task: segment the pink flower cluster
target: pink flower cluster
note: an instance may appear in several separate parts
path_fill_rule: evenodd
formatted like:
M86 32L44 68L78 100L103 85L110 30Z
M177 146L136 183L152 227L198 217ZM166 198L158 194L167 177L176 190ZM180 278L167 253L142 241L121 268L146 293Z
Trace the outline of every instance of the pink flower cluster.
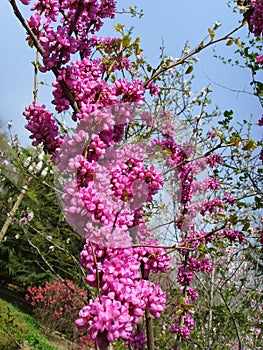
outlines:
M79 307L83 303L77 295L79 294L82 298L87 299L87 292L75 287L75 285L70 280L65 280L65 282L56 281L52 282L46 282L44 286L30 287L27 289L26 300L30 300L33 307L52 307L53 312L55 317L62 317L65 313L69 314L76 313Z
M39 105L34 102L26 108L23 114L26 118L28 122L26 128L33 134L29 137L34 140L32 143L33 146L36 146L42 143L46 151L51 155L55 155L57 149L59 148L62 141L62 138L57 135L59 130L55 120L53 117L52 113L46 110L45 105Z
M259 36L263 34L263 0L251 0L251 4L253 7L253 12L250 20L250 24L252 28L252 30L255 36Z
M126 177L127 180L123 186L124 175L120 173L118 179L116 168L119 164L116 160L116 166L110 171L104 166L96 166L94 162L90 163L79 157L80 161L78 164L74 159L74 166L79 164L77 178L67 183L63 197L65 205L64 210L67 216L68 223L77 227L78 233L96 242L107 243L116 246L118 240L127 246L132 242L127 228L134 226L135 214L135 210L140 209L143 203L147 200L152 193L154 187L149 186L155 181L150 182L155 174L154 172L148 172L148 184L143 177L139 182L136 178ZM137 225L134 229L138 230L141 228ZM162 182L158 182L159 188ZM103 225L102 227L95 224ZM114 239L116 240L114 245Z
M193 289L190 287L184 287L183 289L181 298L179 299L177 303L175 303L175 307L181 314L180 316L176 317L175 318L174 322L171 327L170 330L171 333L175 333L177 337L181 337L184 339L188 339L190 338L190 334L193 329L195 324L194 319L191 313L191 303L197 301L198 297L198 292ZM187 307L185 310L185 306Z
M59 75L53 85L55 89L53 91L54 99L52 102L56 107L56 109L59 113L68 109L69 109L69 102L62 87L59 83L63 80L74 96L75 100L79 104L80 111L77 116L78 119L83 119L91 114L100 106L98 102L98 95L106 96L111 95L109 88L105 81L101 77L103 73L103 65L100 59L90 60L88 57L82 60L73 62L65 68L61 70ZM113 102L108 99L105 105L110 104Z
M169 166L173 167L176 166L176 175L180 183L178 196L181 203L183 206L187 203L192 200L193 194L193 189L192 184L193 180L192 165L186 161L188 157L186 153L184 148L180 146L175 142L173 138L168 137L163 140L156 140L155 143L163 148L163 150L169 154L168 161Z
M63 332L68 331L72 334L72 331L67 329L78 315L79 309L85 305L84 300L88 300L88 292L77 287L70 280L66 280L63 282L59 281L47 282L42 286L29 287L25 296L25 299L29 301L38 314L43 317L41 321L52 325L52 321L56 324L57 330ZM81 349L85 348L84 344L91 345L90 336L81 332L79 335L80 343L81 344L77 347Z
M210 262L207 258L199 259L197 259L192 256L191 256L184 261L179 268L177 280L182 286L189 286L193 281L195 272L204 271L202 272L208 273L212 271L213 267Z
M206 159L207 164L210 165L211 168L215 167L217 164L221 164L222 162L222 158L219 154L215 153L210 156L207 156Z
M206 244L210 242L211 242L211 235L208 233L202 230L198 232L194 231L190 231L187 233L187 237L183 238L180 243L179 246L180 248L180 246L189 248L193 250L197 249L200 244ZM184 248L178 250L184 256L188 255L189 253L188 249L184 249Z
M165 309L166 299L166 294L161 289L159 285L155 285L148 280L141 278L145 271L148 277L150 272L157 273L158 271L165 272L169 264L169 258L162 248L145 248L112 249L100 247L87 241L81 254L81 264L86 268L88 273L86 280L89 285L99 287L101 291L100 296L92 301L80 311L79 316L75 323L80 328L86 328L92 339L100 339L105 332L109 342L115 339L121 338L127 340L131 339L133 330L133 325L138 324L146 309L148 309L154 317L160 317L160 313ZM147 242L147 245L154 244L157 242ZM142 270L142 276L140 273L140 267Z
M76 0L73 1L69 0L60 1L56 0L36 0L31 10L36 12L29 18L28 22L42 46L44 50L42 71L50 70L54 67L59 68L68 63L72 55L79 51L83 57L90 55L92 46L96 43L92 35L102 27L104 18L114 18L116 10L116 1L112 0L85 0L80 2ZM27 6L30 2L25 0L21 1ZM89 29L87 34L87 28Z
M126 160L124 153L120 164L113 169L111 182L113 191L115 196L118 197L124 201L126 201L132 198L138 203L138 196L142 197L141 203L147 201L151 201L153 196L161 189L163 183L161 175L156 169L152 166L147 169L142 159L137 158L135 154L130 153L130 157Z
M116 247L129 246L135 238L129 232L129 227L134 227L138 236L142 231L143 227L136 223L136 215L144 203L151 200L153 196L161 189L163 183L161 174L152 166L146 167L144 162L145 152L137 145L126 145L119 149L113 148L123 131L122 125L126 124L132 117L128 109L118 109L118 114L121 110L124 115L114 114L108 108L99 111L89 118L81 120L78 124L77 131L71 138L65 137L57 155L57 163L61 176L67 179L62 198L64 202L63 210L66 214L68 223L74 227L78 233L94 242ZM116 113L117 105L111 106ZM83 151L82 146L87 144Z
M137 331L133 331L130 337L130 340L125 343L127 345L130 347L132 347L133 350L139 350L143 349L145 344L146 344L146 336L144 332L145 331L143 331L139 333Z
M189 339L190 335L190 332L191 328L189 328L183 325L184 326L180 326L176 324L174 324L173 326L172 324L170 331L172 333L176 333L180 338L180 336L185 339Z
M231 243L238 241L240 242L238 243L242 243L246 242L246 238L243 234L236 230L224 229L218 236L218 238L224 238L228 239Z

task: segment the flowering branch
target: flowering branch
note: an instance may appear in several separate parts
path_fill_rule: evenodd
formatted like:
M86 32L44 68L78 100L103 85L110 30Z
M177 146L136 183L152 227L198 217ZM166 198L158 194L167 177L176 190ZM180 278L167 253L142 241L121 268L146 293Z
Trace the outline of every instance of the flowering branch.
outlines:
M29 35L33 43L33 44L39 53L40 53L42 57L44 53L45 52L41 44L31 28L30 27L19 10L16 3L16 0L9 0L10 3L13 9L13 11L15 15L26 30L26 31ZM70 101L71 106L75 113L79 113L79 108L75 100L74 96L63 79L61 79L59 83L69 101ZM59 72L56 67L53 67L52 70L55 76L57 77L59 76Z

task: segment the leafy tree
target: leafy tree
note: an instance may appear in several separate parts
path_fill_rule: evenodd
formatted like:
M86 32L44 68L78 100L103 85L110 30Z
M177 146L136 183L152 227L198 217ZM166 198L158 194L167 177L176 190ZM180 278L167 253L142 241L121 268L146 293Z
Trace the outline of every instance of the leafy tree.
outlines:
M69 278L77 282L81 280L81 271L78 265L78 255L83 241L76 235L72 231L65 222L64 217L57 202L53 181L53 176L50 172L50 165L42 150L23 149L19 147L19 155L16 154L16 150L9 149L9 165L3 168L2 193L2 202L4 206L1 216L1 227L3 228L20 195L21 200L12 215L11 219L8 223L1 246L1 267L2 281L14 283L21 287L38 284L54 278Z

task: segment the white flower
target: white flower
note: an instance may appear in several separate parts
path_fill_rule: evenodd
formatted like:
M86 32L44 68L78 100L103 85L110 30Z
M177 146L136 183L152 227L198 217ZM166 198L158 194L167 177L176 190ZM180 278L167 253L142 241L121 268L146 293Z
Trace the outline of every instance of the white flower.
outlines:
M38 156L39 160L41 160L42 161L44 157L44 152L41 152Z
M34 219L34 214L31 210L29 213L28 211L28 221L32 221L33 217Z
M43 169L40 175L43 177L45 177L47 175L48 171L48 167L47 167Z
M28 171L31 172L33 172L34 171L35 163L31 164L28 168Z
M27 157L24 161L24 167L28 167L29 166L32 159L31 157Z
M215 30L219 28L220 26L221 28L221 24L222 25L220 21L216 21L214 24L213 29Z
M43 161L42 160L38 162L35 168L38 173L42 168L43 166Z

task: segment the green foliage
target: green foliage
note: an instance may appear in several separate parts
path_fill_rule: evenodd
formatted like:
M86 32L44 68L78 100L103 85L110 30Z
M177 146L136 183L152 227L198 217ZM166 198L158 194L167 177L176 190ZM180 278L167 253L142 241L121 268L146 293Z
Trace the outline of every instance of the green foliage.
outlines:
M37 150L35 154L30 150L20 150L19 159L14 152L12 155L12 167L16 168L18 175L26 181L31 178L28 183L28 187L10 225L0 246L0 265L1 283L13 283L21 287L40 284L59 275L62 278L68 278L74 281L78 281L83 277L78 262L79 258L79 254L82 248L82 238L80 237L68 227L57 201L54 187L52 174L48 174L43 178L38 173L36 177L31 176L30 169L24 166L25 159L30 155L34 171L41 150ZM0 225L3 226L13 206L21 192L20 186L10 186L10 178L3 175L2 182L2 186L4 190L0 193L3 205L0 218ZM43 158L43 168L49 168L49 163L48 158Z
M15 350L24 344L28 344L32 349L37 350L56 350L57 348L51 345L47 339L42 336L39 332L37 324L35 320L31 317L22 313L12 305L3 300L0 299L0 350Z

